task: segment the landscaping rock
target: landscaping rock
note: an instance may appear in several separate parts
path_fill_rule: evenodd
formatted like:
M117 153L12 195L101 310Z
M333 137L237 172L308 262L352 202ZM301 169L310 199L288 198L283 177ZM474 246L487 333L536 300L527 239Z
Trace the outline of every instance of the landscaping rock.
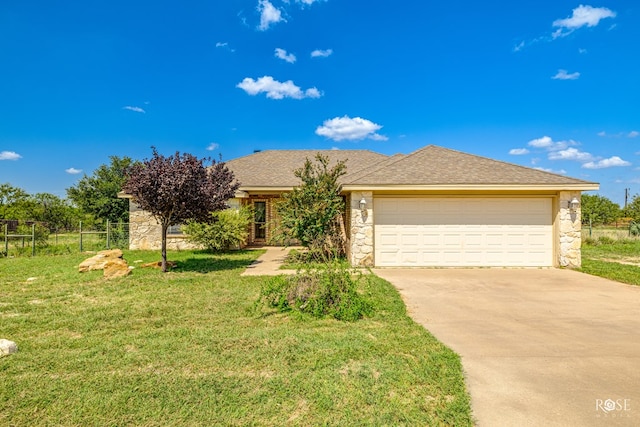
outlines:
M18 348L16 343L12 341L4 339L0 339L0 357L3 356L9 355L17 352Z
M141 266L141 268L161 268L162 266L162 261L158 261L156 262L146 263ZM172 261L167 261L167 266L168 268L172 268L176 267L177 263Z
M104 270L106 264L110 261L117 259L122 259L123 255L122 251L119 249L114 249L112 250L106 250L98 252L96 255L83 261L79 266L79 272L85 272L93 270Z
M114 260L110 260L105 264L104 269L104 278L109 279L126 276L131 274L131 269L128 265L126 261L122 259L118 259Z
M107 250L98 252L96 255L83 261L79 266L79 272L85 272L93 270L103 270L105 279L109 279L126 276L131 274L131 269L123 258L123 254L121 250L117 249Z

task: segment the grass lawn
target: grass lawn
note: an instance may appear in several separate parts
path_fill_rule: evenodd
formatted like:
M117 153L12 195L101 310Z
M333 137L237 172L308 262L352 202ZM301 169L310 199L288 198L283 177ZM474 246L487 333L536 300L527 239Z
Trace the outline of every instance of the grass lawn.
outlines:
M604 243L596 241L596 244L582 244L582 264L581 271L613 280L634 285L640 285L640 240L620 240Z
M242 271L260 253L247 251L213 256L193 251L171 252L168 258L178 262L178 268L165 274L153 269L135 269L131 276L111 281L104 281L101 272L78 273L76 267L87 255L80 254L0 259L0 337L17 341L20 352L0 359L0 425L385 425L472 425L469 401L464 385L459 358L406 316L404 304L392 286L375 276L361 288L376 306L374 317L352 323L324 320L299 321L281 314L256 315L250 311L264 278L239 276ZM157 261L158 252L124 251L128 263Z

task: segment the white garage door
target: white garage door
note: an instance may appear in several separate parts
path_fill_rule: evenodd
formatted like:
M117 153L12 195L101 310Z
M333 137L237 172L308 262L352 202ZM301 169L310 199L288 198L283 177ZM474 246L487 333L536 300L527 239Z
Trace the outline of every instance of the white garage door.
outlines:
M553 252L552 221L552 200L548 198L387 198L379 197L374 200L375 246L375 266L552 266Z

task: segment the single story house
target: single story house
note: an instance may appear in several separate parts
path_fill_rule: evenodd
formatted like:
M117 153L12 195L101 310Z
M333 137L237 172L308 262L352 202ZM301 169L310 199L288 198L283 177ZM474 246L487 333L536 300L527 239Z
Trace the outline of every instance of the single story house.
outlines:
M342 192L347 204L346 221L349 258L354 266L394 267L547 267L556 266L579 267L581 263L581 239L580 192L599 189L599 184L435 146L429 145L407 155L399 154L389 156L366 150L272 150L262 151L226 162L241 185L231 206L248 205L254 208L254 223L250 228L249 245L264 245L270 242L271 226L277 219L273 201L300 183L292 172L302 166L307 158L313 160L318 151L329 158L332 164L340 160L346 161L347 174L341 178ZM139 210L131 203L130 243L131 249L159 247L159 227L147 213ZM179 235L172 237L174 248L187 247Z

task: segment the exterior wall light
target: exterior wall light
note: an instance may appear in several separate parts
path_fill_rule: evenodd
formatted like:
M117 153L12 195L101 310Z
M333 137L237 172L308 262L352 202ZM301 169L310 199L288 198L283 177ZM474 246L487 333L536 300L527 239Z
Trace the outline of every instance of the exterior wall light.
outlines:
M363 197L359 202L359 207L361 211L364 211L366 208L366 203L367 205L365 198Z
M568 207L570 211L575 213L578 209L580 206L580 201L575 197L570 201L568 203Z

